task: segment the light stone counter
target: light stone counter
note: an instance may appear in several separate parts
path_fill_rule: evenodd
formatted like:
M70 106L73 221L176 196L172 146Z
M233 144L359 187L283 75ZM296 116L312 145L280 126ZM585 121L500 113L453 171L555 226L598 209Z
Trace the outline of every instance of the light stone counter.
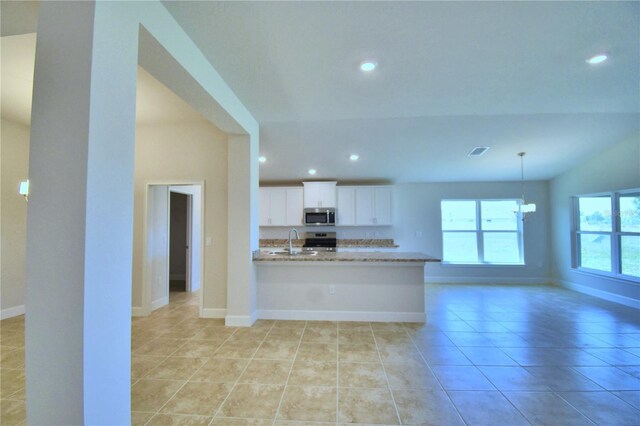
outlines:
M433 258L421 253L411 252L314 252L310 254L303 252L293 255L278 253L267 249L263 249L253 253L253 260L260 262L401 262L423 262L440 262L440 259Z

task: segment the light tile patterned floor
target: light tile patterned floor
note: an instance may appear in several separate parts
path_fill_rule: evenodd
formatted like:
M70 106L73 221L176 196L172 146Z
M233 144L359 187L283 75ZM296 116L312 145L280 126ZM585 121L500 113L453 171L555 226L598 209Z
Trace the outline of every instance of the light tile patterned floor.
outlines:
M252 328L225 328L221 320L198 319L195 299L179 293L172 294L170 305L145 318L132 319L132 424L137 425L225 425L346 424L509 425L529 424L552 425L637 425L640 421L640 311L553 287L527 286L427 285L427 325L342 322L258 321ZM24 325L22 317L1 321L1 425L24 424Z

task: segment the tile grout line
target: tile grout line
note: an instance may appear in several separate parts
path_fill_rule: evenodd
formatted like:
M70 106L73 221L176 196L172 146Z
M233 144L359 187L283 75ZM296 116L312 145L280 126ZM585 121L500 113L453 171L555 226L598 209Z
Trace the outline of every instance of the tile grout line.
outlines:
M574 409L581 415L589 422L595 426L598 426L598 423L597 423L590 418L587 414L582 412L578 407L574 406L571 402L562 397L557 391L553 390L552 391L551 393L555 395L567 404Z
M395 398L391 389L387 373L381 356L376 336L373 330L371 323L369 323L374 340L374 342L380 363L382 367L383 372L387 386L387 388L391 396L392 403L396 413L398 424L402 424L402 422L397 405L395 401Z
M302 333L298 342L291 366L286 380L284 384L283 390L276 412L271 426L275 426L281 407L287 387L297 356L300 347L307 327L307 322L306 320L304 326L302 329ZM274 325L275 327L275 322Z
M211 420L209 424L210 425L215 421L216 417L220 412L220 411L239 382L241 378L248 368L251 363L254 359L257 352L264 341L275 325L275 321L269 329L252 355L244 369L241 372L226 396L219 406L215 413L213 415ZM235 330L233 334L235 334ZM229 338L232 336L230 335Z
M415 347L426 366L438 383L442 389L442 391L446 394L449 401L455 410L459 417L462 422L466 425L469 425L464 419L457 406L454 402L450 395L448 390L444 387L441 381L438 377L434 372L429 363L427 362L412 336L409 333L409 336L414 347ZM459 350L457 346L454 347ZM465 358L467 357L462 353Z
M161 411L180 391L180 390L184 388L189 381L208 361L214 357L203 357L207 359L201 366L192 373L189 377L167 400L156 412L145 424L145 426L148 425L151 420L158 415L163 414ZM212 355L214 355L231 337L237 330L237 329L228 336L216 350ZM175 350L172 354L178 351L180 347ZM167 359L171 356L169 355ZM173 415L173 413L170 414Z

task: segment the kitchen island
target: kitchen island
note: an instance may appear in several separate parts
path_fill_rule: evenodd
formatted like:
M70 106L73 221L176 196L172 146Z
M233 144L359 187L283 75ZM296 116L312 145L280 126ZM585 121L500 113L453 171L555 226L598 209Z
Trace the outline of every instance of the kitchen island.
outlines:
M346 252L302 254L290 255L286 253L267 250L255 251L253 259L256 267L258 317L266 319L402 322L425 322L424 299L424 263L441 261L420 253L400 252Z

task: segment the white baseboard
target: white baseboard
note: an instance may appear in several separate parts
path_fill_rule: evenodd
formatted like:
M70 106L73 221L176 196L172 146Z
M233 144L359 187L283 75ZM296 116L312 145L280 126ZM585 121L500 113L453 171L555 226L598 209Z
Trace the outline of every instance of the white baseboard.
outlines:
M164 296L164 297L157 299L151 303L151 311L155 310L159 308L169 304L169 298L168 296Z
M204 318L225 318L227 313L227 309L223 308L203 308L201 317Z
M169 279L172 280L186 280L186 275L184 274L170 274Z
M425 283L441 283L464 284L471 284L475 283L480 284L550 284L551 280L547 277L483 277L455 277L451 276L443 277L436 277L425 275Z
M255 315L248 315L244 316L234 315L225 315L225 326L246 327L250 327L255 321Z
M640 300L635 299L600 290L591 287L578 284L568 281L556 279L554 283L562 287L595 297L637 309L640 309Z
M283 320L298 320L321 321L356 321L379 322L425 322L425 313L417 312L380 312L358 311L312 311L290 310L259 310L258 314L258 318L262 319Z
M13 307L4 309L0 311L0 319L2 320L6 319L25 314L25 305L21 305Z
M131 308L131 316L136 317L140 317L147 316L148 314L144 309L143 307L137 307L135 306Z

